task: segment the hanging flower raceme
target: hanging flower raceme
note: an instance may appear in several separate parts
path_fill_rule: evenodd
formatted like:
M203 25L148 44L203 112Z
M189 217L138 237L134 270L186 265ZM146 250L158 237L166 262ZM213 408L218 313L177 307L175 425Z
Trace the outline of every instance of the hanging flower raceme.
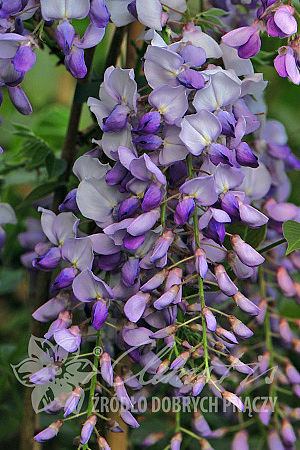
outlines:
M168 45L156 31L144 57L144 71L149 95L140 96L134 70L111 66L106 70L98 98L89 98L88 105L101 130L102 140L97 142L97 150L79 157L72 170L80 182L68 194L57 215L42 209L42 229L48 240L35 247L37 255L32 264L37 270L56 271L51 287L53 297L33 314L41 322L53 320L45 337L70 353L85 347L87 338L97 334L97 346L103 343L104 350L101 354L94 352L96 368L92 374L91 396L100 382L103 395L107 391L120 402L122 420L133 428L139 427L139 419L134 417L134 402L141 396L154 394L163 384L165 393L186 400L208 389L217 397L242 411L247 409L239 396L251 385L254 392L259 386L256 376L272 370L275 358L279 368L271 386L290 385L298 393L299 373L289 360L281 355L283 348L299 348L295 323L279 319L277 296L299 298L299 288L294 278L295 269L300 268L297 253L287 257L276 247L282 238L282 224L287 213L292 219L298 218L298 209L283 198L281 181L288 184L285 170L296 164L281 127L267 122L262 125L256 115L261 105L260 97L266 85L261 75L254 72L250 61L243 60L259 51L261 24L288 36L293 30L293 8L264 1L264 7L254 25L231 31L223 39L222 45L193 24L185 24L180 35ZM56 35L71 70L83 70L82 47L97 44L109 15L102 0L80 4L62 2L58 11L42 2L43 18L59 20ZM160 32L163 25L163 8L169 8L170 15L183 2L148 2L144 10L139 2L108 0L107 5L112 20L124 25L136 19ZM260 409L258 417L265 426L270 426L268 440L273 444L277 440L272 427L280 420L282 440L290 446L295 436L289 420L274 419L268 406ZM202 414L195 413L192 437L199 436L201 448L209 449L211 438L222 438L231 427L213 430ZM93 441L95 431L99 448L110 448L98 431L97 414L89 408L80 436L82 446ZM82 386L76 386L64 404L65 417L75 411L83 394ZM91 22L82 40L77 36L70 20L88 16ZM233 448L248 446L248 435L241 424L234 427ZM171 449L179 449L187 431L176 421L170 443ZM33 384L55 376L58 365L54 365L32 379ZM144 445L155 443L162 437L155 433L145 438ZM43 432L48 439L58 432L57 423ZM154 378L146 386L139 372ZM107 428L119 433L120 425L111 422ZM117 359L126 352L126 367ZM229 46L239 49L228 58ZM273 346L278 344L278 362Z

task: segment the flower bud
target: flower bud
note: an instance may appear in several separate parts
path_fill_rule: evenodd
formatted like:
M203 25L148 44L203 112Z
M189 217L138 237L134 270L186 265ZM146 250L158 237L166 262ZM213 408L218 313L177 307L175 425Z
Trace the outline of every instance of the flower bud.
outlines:
M171 325L167 327L157 331L158 332L154 332L151 337L157 339L159 339L167 337L172 335L175 334L178 328L178 326L176 325Z
M91 318L92 316L92 323L93 327L97 330L100 330L104 324L107 318L108 314L108 311L105 300L99 299L93 304Z
M291 297L295 295L296 293L296 289L292 279L291 278L284 267L279 267L277 271L277 279L280 289L281 289L283 294L287 297Z
M163 269L163 270L159 272L155 275L142 286L141 289L142 292L146 292L151 291L155 289L161 285L164 281L167 275L167 269Z
M106 352L105 352L101 355L100 360L101 376L109 386L113 386L113 371L111 363L111 359L110 355Z
M292 343L294 350L298 353L300 353L300 340L296 338L293 338Z
M204 279L206 275L208 270L208 266L206 258L206 254L204 250L199 248L198 247L195 253L195 265L197 273L201 276L202 279Z
M134 406L133 405L128 395L124 385L123 381L121 377L117 375L115 378L114 385L115 392L119 401L120 401L122 405L129 409L130 409Z
M180 289L180 286L175 284L176 285L171 286L170 289L160 296L153 304L153 305L156 309L161 310L168 306L174 301L178 294Z
M273 430L269 431L267 439L269 448L271 450L284 450L284 446L283 446L279 436L276 430Z
M234 438L232 443L231 450L247 450L249 449L248 444L248 433L246 430L242 430L237 433L236 434Z
M228 251L227 258L227 260L229 264L237 278L242 279L246 279L252 277L255 270L251 267L246 266L238 257L236 253L233 251Z
M259 307L260 311L259 313L256 317L257 322L260 324L262 324L264 321L265 315L267 308L267 301L264 299L262 299L259 303Z
M111 432L116 433L123 433L124 431L116 421L110 418L109 419L107 423L108 428Z
M189 351L185 351L176 358L172 363L170 367L171 370L177 370L180 368L185 365L185 364L188 360L190 356L190 352Z
M269 403L262 405L262 406L259 410L259 418L263 424L267 426L269 423L272 412L272 407L270 403Z
M224 294L228 296L232 296L238 292L238 289L226 272L224 267L221 265L219 265L215 267L215 275L217 279L218 284L221 290Z
M63 420L59 420L49 425L49 427L42 431L33 438L38 442L44 442L56 436L59 430L63 424Z
M132 415L130 411L124 410L121 409L120 414L121 417L123 421L127 424L132 428L138 428L139 426L138 422L136 420L133 415Z
M223 391L221 394L226 400L234 405L241 411L245 410L244 409L244 405L240 399L234 394L228 391Z
M239 308L247 314L255 316L259 314L260 310L254 303L244 296L241 292L237 292L233 297L235 302Z
M211 430L207 422L204 417L199 411L195 411L194 416L193 423L192 421L193 428L197 433L198 434L202 436L208 436L211 434Z
M97 421L97 418L95 414L90 415L83 425L81 432L80 441L81 444L86 444L89 440Z
M279 332L282 338L287 342L292 342L293 338L293 334L290 328L286 319L282 318L280 321L279 326Z
M230 355L228 355L227 358L230 363L234 369L241 373L247 374L248 375L253 374L253 369L244 363L234 356Z
M98 445L100 450L111 450L111 449L107 442L103 437L99 436L97 440Z
M206 323L208 330L215 332L217 327L217 322L213 314L209 308L208 307L204 307L202 310L202 313Z
M158 367L156 371L157 374L161 374L165 372L168 368L170 364L170 360L169 359L165 359Z
M202 450L213 450L213 449L210 444L207 440L203 438L199 438L199 442L201 449Z
M253 333L247 326L243 324L240 320L233 316L229 316L228 320L229 320L231 326L235 334L239 336L240 338L245 339L249 338L250 337L254 334Z
M219 326L217 326L216 330L216 334L227 341L229 341L229 343L238 344L238 342L234 334L231 332Z
M206 383L206 378L203 376L199 375L196 379L195 383L193 384L192 393L193 396L196 396L200 394L203 388Z
M80 398L83 392L82 388L79 386L73 390L71 394L66 401L64 408L64 417L66 417L73 412L76 408L78 404Z
M182 440L182 434L180 433L176 433L172 438L170 444L170 450L180 450L180 448Z
M231 237L231 243L234 250L237 254L241 261L246 265L250 267L255 267L263 263L265 259L254 249L248 244L242 240L240 236L239 235L235 235Z
M167 252L174 239L174 233L170 230L166 230L163 234L163 235L158 238L155 244L153 252L150 258L150 262L154 262L159 259L166 255Z
M289 422L285 417L283 420L281 431L281 434L285 443L289 446L294 445L292 444L296 441L296 437L293 428Z
M38 385L42 385L45 384L54 379L59 370L60 366L58 363L53 363L43 368L31 375L30 376L29 378L31 382Z
M264 354L259 357L259 371L262 375L263 374L268 370L270 358L270 353L268 350L264 352Z
M59 345L69 352L73 352L77 350L80 345L81 341L81 329L77 326L71 326L70 328L66 329L59 330L54 332L54 339L58 345Z
M162 440L165 434L164 432L160 431L149 434L145 439L144 439L141 445L147 447L155 444L161 440Z
M300 383L300 375L296 368L290 363L287 363L285 369L286 374L289 380L289 382L293 384Z

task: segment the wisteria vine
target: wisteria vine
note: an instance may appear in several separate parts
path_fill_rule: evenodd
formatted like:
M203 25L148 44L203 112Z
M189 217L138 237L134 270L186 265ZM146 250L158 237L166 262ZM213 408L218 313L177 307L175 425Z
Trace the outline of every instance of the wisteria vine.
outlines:
M132 412L139 397L150 398L162 385L164 395L181 399L199 396L204 389L235 407L222 416L224 426L213 430L201 411L195 411L189 422L177 412L169 432L167 449L178 450L185 439L196 439L202 449L213 449L214 441L232 433L232 449L248 450L248 429L261 430L261 445L268 444L270 450L292 449L297 438L292 424L300 419L300 409L281 399L280 394L300 396L300 375L291 361L300 348L297 332L300 320L281 317L279 297L283 296L299 303L300 284L292 278L300 266L299 251L285 255L287 245L282 233L283 221L299 219L299 208L288 202L290 184L287 171L300 168L300 163L290 150L284 128L279 122L267 119L264 91L266 84L261 73L255 73L250 59L260 51L260 33L285 40L273 62L279 75L299 85L299 37L297 33L297 12L291 4L273 0L251 1L215 0L210 3L218 8L218 21L212 22L201 12L195 17L191 17L185 0L118 1L114 0L52 1L1 1L0 78L17 110L26 115L33 110L20 85L26 72L33 66L40 37L56 39L67 69L77 79L87 74L83 50L98 45L110 20L120 27L138 19L145 27L142 37L148 45L143 58L144 82L138 86L134 70L111 66L105 72L98 98L89 97L88 105L101 130L101 140L94 141L95 147L75 161L72 171L79 181L60 205L58 213L41 207L41 227L33 221L18 239L28 251L22 258L27 267L54 273L51 285L51 298L32 315L37 321L52 322L44 337L59 345L51 363L29 377L32 383L42 385L54 379L71 353L88 348L91 340L105 352L94 355L86 411L73 414L86 390L85 383L56 399L44 411L64 415L34 437L41 443L56 436L66 420L85 418L77 448L85 449L97 442L100 449L110 449L104 431L122 432L121 424L95 411L93 400L96 391L118 399L121 405L120 418L133 429L142 426ZM267 392L268 400L251 420L244 420L234 409L243 412L247 396ZM86 18L90 21L83 38L76 34L71 20ZM162 433L153 431L142 444L148 446L161 441ZM34 15L39 16L38 26L31 33L25 22ZM212 28L203 32L201 28L205 23ZM126 352L126 361L115 362Z

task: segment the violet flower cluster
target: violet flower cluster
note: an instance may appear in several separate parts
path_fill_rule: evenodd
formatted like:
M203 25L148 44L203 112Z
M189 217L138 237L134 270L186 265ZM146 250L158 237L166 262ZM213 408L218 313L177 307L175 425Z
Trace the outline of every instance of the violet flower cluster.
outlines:
M293 6L274 0L262 0L262 4L257 11L256 17L252 24L247 25L234 29L223 36L223 43L237 49L239 57L247 59L255 56L259 51L261 47L261 43L260 34L266 31L269 37L275 37L286 40L286 45L282 45L278 50L278 55L274 60L274 66L278 74L282 77L288 77L291 82L298 85L300 83L299 62L299 37L297 33L298 28L295 14L298 14Z
M159 30L164 26L169 17L178 18L178 14L171 11L169 15L163 11L160 0L153 0L145 2L141 0L132 1L98 0L59 0L55 1L43 0L2 0L0 7L0 86L6 87L10 98L17 110L22 114L31 114L32 108L28 99L20 86L27 72L34 66L36 59L35 50L41 45L48 44L46 39L55 39L58 47L63 53L67 70L76 78L84 78L87 73L84 53L85 49L94 47L100 43L104 36L106 27L111 19L117 26L124 26L137 19L146 26ZM82 38L75 30L71 20L89 18L89 23ZM184 13L186 9L186 1L166 0L165 6L172 6L181 8ZM47 38L43 41L43 32ZM49 50L53 51L51 45Z
M176 26L186 13L187 5L185 0L150 0L146 2L142 0L60 0L56 1L40 0L3 0L0 7L0 85L6 87L10 98L17 110L23 114L31 114L32 108L28 99L20 86L26 74L33 66L36 60L35 52L44 41L49 46L47 39L56 40L57 50L64 59L67 70L76 78L84 78L87 73L84 53L86 49L94 47L100 43L104 36L106 27L111 20L117 27L127 25L137 19L144 25L153 30L160 31L167 26L171 34L176 35ZM299 66L299 40L294 7L275 0L262 0L257 11L257 16L254 21L253 14L257 6L256 2L232 1L216 1L212 4L232 13L226 19L234 29L224 36L223 40L227 45L238 49L239 56L246 59L257 54L261 45L259 34L267 30L269 36L287 39L287 43L279 48L278 55L273 62L279 76L288 77L295 85L300 83ZM89 18L89 23L83 36L76 33L72 20ZM237 4L241 4L249 13L240 17L238 9L231 9ZM48 38L43 41L43 34ZM235 27L242 24L240 28Z
M33 317L42 322L52 321L45 336L70 354L85 345L88 334L97 333L97 343L103 343L105 352L99 357L100 371L90 392L91 399L96 389L117 397L123 407L119 416L133 429L140 425L131 412L139 396L150 397L157 387L148 382L145 387L137 374L142 370L147 379L156 379L167 395L183 398L198 395L206 388L241 411L245 408L242 396L261 387L261 378L266 372L272 381L267 386L271 400L282 389L290 389L300 397L300 375L285 353L286 349L299 353L300 347L296 331L300 321L280 317L276 299L283 295L299 302L300 286L292 277L300 265L298 252L286 257L284 246L275 247L282 237L282 223L288 219L299 220L299 208L286 201L291 191L287 171L300 165L287 144L287 137L281 124L265 118L263 91L266 85L261 73L254 73L249 57L258 46L258 25L229 33L221 45L191 22L183 27L180 38L167 45L159 33L152 31L152 41L144 56L144 71L148 87L145 96L139 93L133 70L111 67L106 70L98 98L89 98L88 105L103 133L95 148L76 160L73 171L79 182L60 206L58 214L41 208L41 226L46 239L34 246L33 267L43 271L56 271L51 286L51 298L34 313ZM269 403L262 406L256 419L265 428L269 449L293 448L296 438L292 422L299 419L299 410L278 403L274 412ZM212 430L203 415L196 410L188 434L198 440L202 449L213 449L213 440L235 431L232 448L248 449L248 434L246 430L253 422L232 426L226 425L234 416L224 416L224 427ZM110 449L97 426L99 414L88 408L79 443L86 446L94 431L99 448ZM51 411L68 417L76 408L84 390L80 385L62 399L54 399ZM276 4L276 11L266 4L257 24L268 17L269 29L279 27L276 15L286 14L292 22L292 10ZM170 439L170 449L178 449L186 434L186 426L182 427L179 414ZM33 383L46 384L56 376L55 363L30 376ZM39 443L56 436L64 421L62 417L34 437ZM118 372L112 362L126 351L129 361ZM108 429L115 432L123 431L120 424L101 416ZM161 440L161 433L153 433L144 440L145 447ZM129 3L133 16L141 14L138 1ZM62 33L72 28L66 19L59 26ZM118 13L117 2L110 1L112 16ZM44 16L50 20L59 18L49 12ZM161 2L154 3L161 18Z

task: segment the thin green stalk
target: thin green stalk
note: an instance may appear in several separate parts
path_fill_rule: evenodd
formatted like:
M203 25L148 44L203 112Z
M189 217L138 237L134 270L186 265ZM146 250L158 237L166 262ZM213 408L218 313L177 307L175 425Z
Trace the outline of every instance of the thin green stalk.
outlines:
M94 406L94 397L96 385L98 369L99 360L101 355L96 352L94 357L93 370L94 373L91 380L89 398L88 408L87 413L87 417L88 417L92 414ZM101 329L100 329L97 334L96 347L100 347L101 345ZM88 443L86 443L82 448L82 450L87 450L88 448Z
M266 309L264 321L264 327L266 339L266 345L268 350L270 354L269 365L270 370L273 370L274 364L274 350L272 338L272 333L270 323L269 311L267 307ZM260 265L259 270L259 283L261 296L266 299L266 289L265 285L264 272L262 267ZM273 380L270 385L269 396L274 399L276 395L276 391L277 387L276 388L275 380ZM278 416L277 418L278 410L276 403L275 416L275 421L277 424Z
M263 253L268 251L274 248L287 242L285 238L282 239L277 241L267 246L262 248L263 249L258 250L259 253Z
M206 323L204 318L202 315L202 327L204 355L205 367L207 375L207 382L210 378L209 361L208 348L206 328ZM198 221L197 206L195 206L193 213L193 228L197 247L200 248L200 235L198 227ZM203 281L200 275L198 275L198 291L202 310L205 306ZM187 164L189 177L193 177L192 155L190 153L187 158Z
M176 422L175 431L176 433L180 431L180 411L177 411L176 414Z

